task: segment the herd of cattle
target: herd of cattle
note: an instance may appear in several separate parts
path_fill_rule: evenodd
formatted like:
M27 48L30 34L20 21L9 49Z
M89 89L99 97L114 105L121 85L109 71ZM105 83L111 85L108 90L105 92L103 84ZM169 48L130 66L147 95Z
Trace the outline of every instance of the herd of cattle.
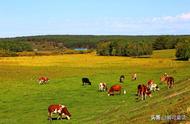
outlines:
M155 84L154 80L150 80L146 83L148 84L139 84L137 87L137 96L142 99L140 100L145 100L147 95L148 96L150 97L152 96L151 92L152 92L160 90L160 89L156 83ZM59 115L57 119L67 118L69 120L71 116L71 115L68 110L66 106L65 105L57 104L53 104L48 107L48 119L51 120L52 120L52 116L53 114L57 114ZM114 96L117 92L117 94L121 94L122 90L122 86L121 84L116 84L110 87L109 90L107 84L103 82L102 82L100 83L99 84L99 91L103 92L106 91L108 92L108 96ZM160 77L160 81L167 84L168 88L172 88L174 85L174 78L165 73L165 74ZM41 77L38 79L39 83L40 84L45 84L50 80L46 77ZM82 85L92 85L92 84L88 78L82 78ZM119 81L120 83L124 83L125 77L124 75L121 75L119 79ZM134 81L135 80L137 80L137 73L133 74L131 79ZM123 90L123 93L126 94L126 90Z

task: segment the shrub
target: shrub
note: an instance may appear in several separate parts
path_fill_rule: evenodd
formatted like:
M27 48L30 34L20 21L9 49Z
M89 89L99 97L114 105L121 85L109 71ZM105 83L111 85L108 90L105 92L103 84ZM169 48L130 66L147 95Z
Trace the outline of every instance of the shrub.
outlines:
M181 60L189 60L190 58L190 40L188 39L181 39L180 43L179 41L178 44L176 46L176 57Z

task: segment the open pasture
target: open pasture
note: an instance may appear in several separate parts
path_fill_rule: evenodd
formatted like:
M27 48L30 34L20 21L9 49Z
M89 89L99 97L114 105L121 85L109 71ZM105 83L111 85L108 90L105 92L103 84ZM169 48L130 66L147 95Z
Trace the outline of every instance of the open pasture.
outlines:
M174 57L172 57L174 51L172 50L156 51L152 58L137 58L108 56L96 56L95 53L87 54L62 55L58 56L45 56L23 57L5 57L0 58L0 124L45 124L50 122L47 119L47 109L50 104L62 104L66 105L71 114L71 120L56 120L51 122L55 124L65 123L80 124L84 123L89 124L121 123L121 124L130 122L137 123L141 122L154 123L150 120L152 114L158 114L164 112L169 113L172 108L173 103L178 103L176 99L172 99L167 102L164 98L173 93L184 90L185 86L188 87L190 82L185 83L181 81L190 78L190 62L176 61ZM149 98L145 101L136 100L137 85L140 84L145 83L152 78L160 86L161 91L153 93L153 97ZM117 95L108 97L106 92L98 92L98 84L101 82L106 82L109 86L119 83L119 79L120 75L125 75L126 78L122 86L127 91L126 95ZM159 77L166 72L174 77L177 87L168 90L166 84L160 84ZM38 79L41 76L47 76L50 80L48 84L44 85L38 85ZM82 86L82 77L88 77L92 83L92 86ZM131 73L137 73L137 81L131 81ZM156 104L158 109L155 109L152 104ZM184 92L188 96L190 96L188 92ZM139 112L138 108L143 108ZM166 55L169 51L169 56ZM189 103L185 105L188 107ZM168 105L170 102L172 105Z

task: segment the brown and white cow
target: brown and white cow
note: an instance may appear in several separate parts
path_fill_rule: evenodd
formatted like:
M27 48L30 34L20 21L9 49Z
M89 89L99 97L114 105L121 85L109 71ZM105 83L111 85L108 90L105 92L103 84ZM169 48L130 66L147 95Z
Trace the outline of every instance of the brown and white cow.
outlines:
M40 84L45 84L50 80L46 77L41 77L38 79L39 83Z
M121 89L122 89L121 85L117 84L115 85L114 85L110 88L108 92L108 96L113 95L114 95L115 92L119 92L120 95L121 93Z
M99 91L107 91L107 84L105 83L99 83Z
M154 80L150 80L147 82L147 86L150 91L159 91L160 90L157 84L153 82L155 81Z
M68 118L66 119L70 120L71 115L67 109L67 107L63 105L59 104L52 104L54 105L50 105L48 108L48 119L51 120L52 120L52 115L54 114L58 114L59 115L57 119Z
M163 82L167 83L168 88L172 88L174 85L174 78L171 76L168 75L164 75L160 77L160 81Z
M146 95L147 96L151 97L151 91L149 91L147 86L143 84L142 85L138 85L137 89L138 88L137 94L140 98L141 96L141 100L145 100L146 99Z

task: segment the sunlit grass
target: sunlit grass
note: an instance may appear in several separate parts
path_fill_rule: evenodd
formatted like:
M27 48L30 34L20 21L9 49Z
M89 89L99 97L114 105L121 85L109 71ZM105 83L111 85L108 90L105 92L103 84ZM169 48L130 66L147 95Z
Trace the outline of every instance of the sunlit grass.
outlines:
M155 51L153 56L152 57L154 58L132 58L128 57L108 56L98 56L94 53L88 54L76 54L68 55L48 56L42 56L22 57L10 57L0 58L0 65L21 66L54 66L73 67L90 67L94 68L98 67L102 67L119 66L119 67L126 66L131 66L148 67L155 68L174 67L183 66L184 64L185 63L180 64L180 62L178 62L170 58L174 58L173 53L174 55L174 50L164 50L160 51Z
M112 56L98 56L94 53L88 54L75 54L69 55L47 56L19 57L10 57L0 58L0 103L0 123L11 124L39 124L48 123L47 118L47 108L50 104L57 103L61 103L67 105L72 114L72 119L69 121L65 120L51 122L54 123L68 123L79 124L84 123L88 124L95 123L110 123L119 119L119 115L122 115L123 120L130 118L140 117L138 112L129 112L137 108L141 105L146 105L155 102L151 99L146 100L148 101L136 102L136 88L139 83L146 83L148 79L152 79L159 84L159 76L166 72L175 77L175 81L177 82L183 79L190 77L190 62L177 61L172 57L174 54L174 50L167 50L165 51L155 51L152 58L136 58ZM114 84L118 83L120 74L124 74L126 78L123 88L127 89L127 94L125 95L111 97L107 97L107 93L101 93L97 91L99 82L106 82L109 87ZM48 85L39 85L37 81L39 76L47 76L51 79ZM88 86L82 87L81 77L88 77L92 82L92 86ZM133 73L136 72L138 76L138 80L133 82L131 80L131 73ZM156 100L159 94L155 93L152 98ZM166 85L161 85L161 89L167 90ZM116 116L114 113L121 113ZM170 56L166 56L169 52ZM150 107L147 111L151 111Z

